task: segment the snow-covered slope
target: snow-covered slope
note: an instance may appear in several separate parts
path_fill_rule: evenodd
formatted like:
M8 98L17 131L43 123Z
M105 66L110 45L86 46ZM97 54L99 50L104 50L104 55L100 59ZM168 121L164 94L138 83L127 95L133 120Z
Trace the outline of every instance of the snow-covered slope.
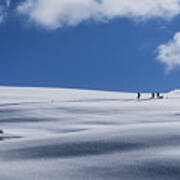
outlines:
M0 179L7 180L47 180L51 179L56 180L102 180L106 179L111 180L136 180L179 180L180 173L180 91L177 90L165 95L165 99L149 99L150 94L144 94L140 101L136 100L136 94L130 93L122 93L65 89L31 88L0 87L0 129L3 129L4 134L0 134Z

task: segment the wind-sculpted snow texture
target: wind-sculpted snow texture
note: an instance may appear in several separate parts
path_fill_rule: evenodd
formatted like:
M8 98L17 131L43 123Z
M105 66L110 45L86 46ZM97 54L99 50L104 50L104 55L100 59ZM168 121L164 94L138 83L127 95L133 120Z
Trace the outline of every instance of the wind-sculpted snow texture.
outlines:
M130 93L123 93L61 89L39 88L24 88L0 87L0 129L3 129L4 134L0 134L0 179L7 180L62 180L143 180L180 180L180 91L175 91L164 95L165 99L149 99L150 94L143 94L141 101L136 100L136 94Z

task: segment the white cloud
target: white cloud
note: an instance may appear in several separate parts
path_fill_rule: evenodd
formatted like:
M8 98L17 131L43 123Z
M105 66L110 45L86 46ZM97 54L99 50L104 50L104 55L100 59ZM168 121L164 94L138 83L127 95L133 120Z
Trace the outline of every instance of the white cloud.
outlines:
M171 18L179 14L180 14L180 0L27 0L20 4L17 8L18 12L22 14L27 15L29 19L35 22L48 28L57 28L61 27L65 25L72 25L70 26L76 25L84 21L88 20L92 20L99 21L108 20L119 17L126 17L141 18L145 19L155 17L167 18Z
M172 40L171 40L166 44L160 45L158 49L158 55L157 59L163 63L167 64L168 70L171 70L176 67L180 66L180 32L178 33L176 33Z
M11 0L4 0L2 4L0 6L0 24L4 21L5 17L7 14L7 8L11 7L10 6Z
M27 1L19 6L18 7L18 11L23 14L25 14L29 16L31 20L33 20L38 23L44 26L46 26L50 28L54 28L61 27L64 25L74 25L78 24L84 20L86 20L94 17L94 18L98 16L98 13L99 5L96 1L92 0L40 0L29 0L31 1Z
M137 18L144 19L155 18L159 18L170 19L180 14L180 0L26 0L17 6L17 11L21 14L26 15L29 19L31 21L50 29L60 28L64 26L72 26L77 25L83 21L92 20L100 22L106 20L106 21L110 20L114 18L120 18L124 17L129 18ZM180 66L180 33L177 33L172 40L171 40L166 44L160 45L158 49L158 55L157 59L163 63L167 65L169 71L177 66Z
M7 8L8 7L10 7L11 1L12 0L5 0Z
M4 7L2 6L0 6L0 24L3 22L5 15Z

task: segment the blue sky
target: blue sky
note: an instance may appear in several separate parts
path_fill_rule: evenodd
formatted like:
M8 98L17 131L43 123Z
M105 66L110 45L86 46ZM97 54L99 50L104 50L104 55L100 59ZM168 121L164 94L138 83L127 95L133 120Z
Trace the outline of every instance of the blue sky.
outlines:
M135 4L130 0L126 6L128 11L124 12L123 6L118 11L110 10L111 14L107 13L110 9L101 7L101 16L99 16L100 10L91 5L92 0L88 0L86 6L81 4L81 0L75 0L75 3L63 4L57 4L56 0L52 0L55 6L50 7L47 0L30 0L31 4L27 6L28 1L13 1L9 4L3 3L0 6L2 10L0 14L2 21L0 24L0 85L23 86L41 86L95 89L121 91L168 91L176 88L180 88L180 67L180 38L178 33L180 29L179 20L180 22L180 8L177 0L166 0L166 3L171 2L172 8L168 9L169 5L161 9L161 0L159 0L160 5L155 3L150 10L144 12L147 3L143 4L143 0L137 0L142 6L142 8L134 11ZM117 4L122 0L108 0L113 2L112 8L122 4ZM87 8L85 12L90 11L89 14L79 13L82 8ZM47 3L48 8L53 10L49 13L44 3ZM158 12L152 14L153 10Z

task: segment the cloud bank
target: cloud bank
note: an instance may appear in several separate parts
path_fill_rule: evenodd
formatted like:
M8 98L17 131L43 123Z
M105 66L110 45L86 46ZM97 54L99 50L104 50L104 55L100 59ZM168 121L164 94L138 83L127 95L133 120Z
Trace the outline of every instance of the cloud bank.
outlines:
M137 18L144 19L157 18L170 19L180 14L180 0L24 0L17 5L17 10L19 14L27 16L29 20L49 29L53 29L60 28L64 26L74 26L88 20L92 20L97 22L106 21L110 20L114 18ZM168 71L180 66L180 31L174 35L174 36L168 43L160 45L158 48L158 54L157 59L166 65ZM0 2L0 24L3 22L7 14L7 10L11 4L11 0L4 0Z
M180 0L25 0L17 6L17 10L20 15L27 16L30 21L49 29L54 29L61 28L64 26L74 26L89 20L97 22L108 21L115 18L119 18L144 19L157 18L170 19L180 14ZM176 67L180 65L180 33L177 33L172 40L171 40L166 44L160 45L158 48L158 55L157 59L163 63L167 65L168 70L171 70ZM9 0L6 0L8 7L10 3ZM2 19L0 12L0 19Z
M167 65L168 70L171 70L176 67L180 67L180 32L176 33L172 40L171 40L166 44L160 45L158 49L158 60Z
M139 18L146 19L155 17L166 18L171 18L179 14L180 14L180 0L27 0L17 6L17 11L21 14L26 15L29 19L29 20L34 22L47 28L52 29L60 28L64 26L73 26L78 24L84 21L91 20L98 21L110 20L114 18L122 17L133 18Z

